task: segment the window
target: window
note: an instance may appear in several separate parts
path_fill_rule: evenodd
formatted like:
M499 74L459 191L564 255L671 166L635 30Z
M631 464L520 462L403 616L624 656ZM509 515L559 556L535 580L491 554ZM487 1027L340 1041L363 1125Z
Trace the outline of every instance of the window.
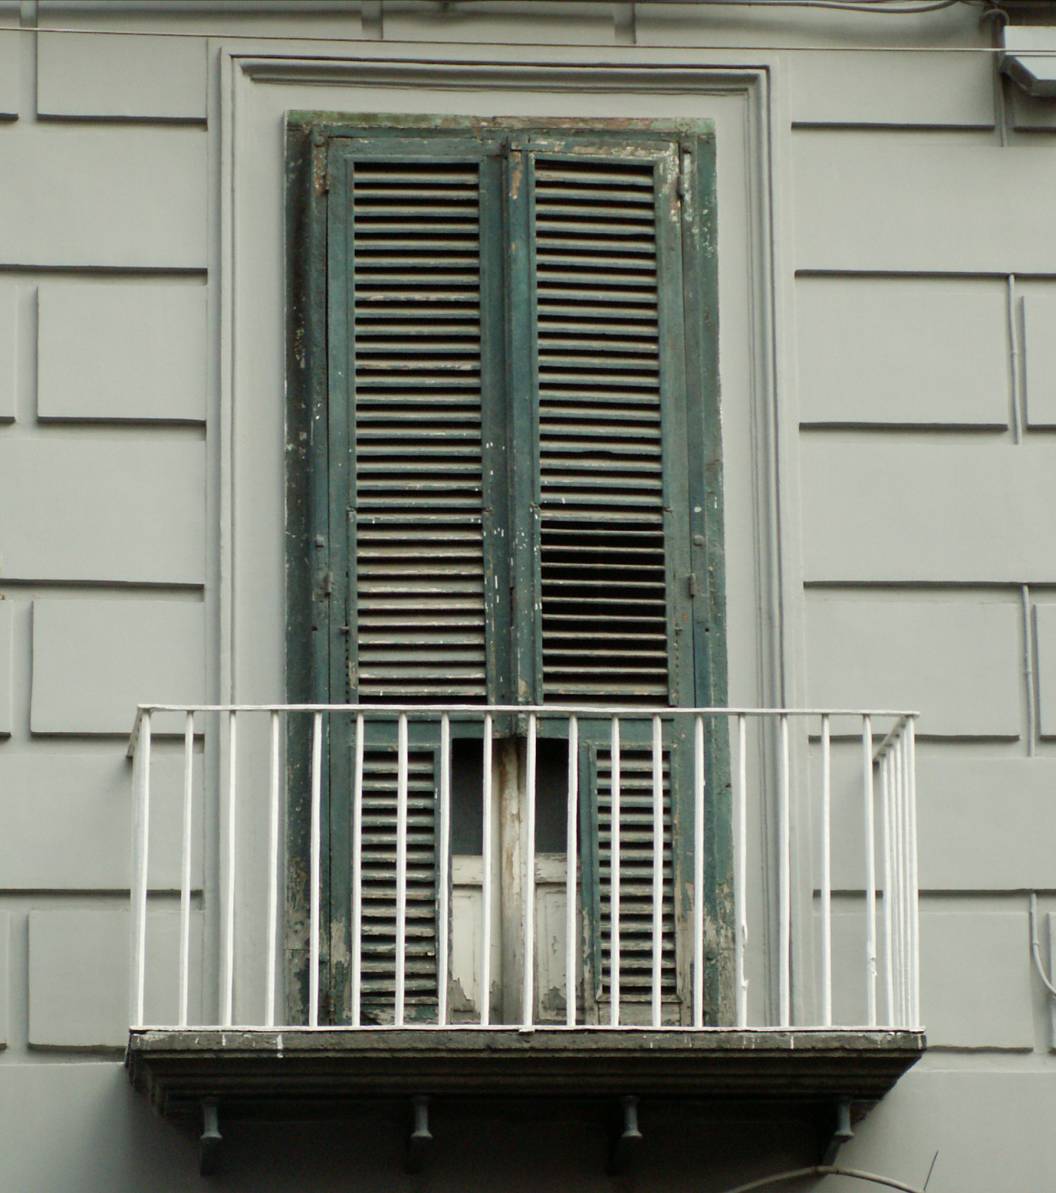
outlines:
M350 118L338 124L294 116L290 123L291 404L289 424L290 696L343 703L575 704L632 707L721 703L724 696L720 447L716 369L714 143L706 126L644 121L596 124ZM363 924L371 955L364 969L364 997L383 1019L392 984L394 741L379 738L366 746ZM584 1000L600 1008L606 997L610 842L603 828L610 785L609 722L582 718L577 760L585 797L578 846L583 877ZM436 729L411 722L410 922L414 923L406 993L426 1007L436 999ZM631 1005L647 935L636 938L634 866L652 779L646 724L629 722L621 764L622 996ZM684 991L685 848L674 830L687 780L686 745L669 725L664 730L664 791L672 827L665 856L664 997L676 1022ZM354 721L329 741L331 1013L340 1022L344 997L339 942L348 925L348 793ZM465 858L479 851L479 730L456 728L454 852ZM546 791L562 799L568 744L555 739L539 752L539 858L566 854L563 823L547 836ZM519 725L510 717L496 723L496 745L516 773Z

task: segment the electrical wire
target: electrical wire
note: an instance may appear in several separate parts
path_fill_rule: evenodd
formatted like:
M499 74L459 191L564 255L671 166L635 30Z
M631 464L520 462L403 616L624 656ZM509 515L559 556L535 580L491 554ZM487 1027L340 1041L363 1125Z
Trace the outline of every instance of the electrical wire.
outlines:
M1035 967L1042 982L1051 995L1056 996L1056 987L1045 972L1041 962L1040 947L1037 931L1037 894L1032 892L1029 901L1029 924L1031 952Z
M902 1193L926 1193L921 1188L884 1176L860 1170L831 1165L819 1165L792 1170L788 1170L770 1175L726 1191L726 1193L748 1193L796 1180L812 1177L840 1176L896 1190Z

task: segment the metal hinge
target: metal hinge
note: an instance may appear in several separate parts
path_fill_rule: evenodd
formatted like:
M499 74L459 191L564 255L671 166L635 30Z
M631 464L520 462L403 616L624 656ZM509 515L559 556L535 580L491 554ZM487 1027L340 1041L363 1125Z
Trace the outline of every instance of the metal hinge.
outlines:
M321 575L320 582L319 593L323 598L328 598L332 595L333 587L333 575L332 571L328 570Z
M698 584L696 575L692 573L687 576L687 585L688 595L692 598L698 596Z

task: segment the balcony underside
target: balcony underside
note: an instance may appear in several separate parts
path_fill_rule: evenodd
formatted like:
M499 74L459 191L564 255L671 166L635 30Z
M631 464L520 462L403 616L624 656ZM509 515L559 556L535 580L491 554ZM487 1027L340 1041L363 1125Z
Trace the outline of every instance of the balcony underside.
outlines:
M167 1118L198 1117L202 1099L218 1099L225 1118L262 1116L292 1118L325 1116L350 1103L431 1095L461 1100L483 1098L596 1100L631 1094L646 1098L811 1104L846 1098L858 1103L879 1100L924 1052L923 1032L874 1030L598 1029L396 1029L206 1029L140 1029L131 1031L127 1059L131 1080Z

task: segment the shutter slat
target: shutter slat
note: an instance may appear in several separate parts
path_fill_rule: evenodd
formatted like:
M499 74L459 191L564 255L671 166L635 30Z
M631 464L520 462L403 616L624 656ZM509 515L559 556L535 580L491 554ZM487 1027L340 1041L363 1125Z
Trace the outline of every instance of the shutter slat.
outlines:
M600 156L558 161L539 156L536 161L534 245L540 453L540 538L543 686L545 698L595 698L608 701L664 699L668 692L666 557L660 375L660 323L654 168L651 162L619 162ZM641 617L655 631L646 637L627 633L627 616ZM646 570L633 570L634 559L649 563Z
M362 861L360 876L362 887L362 992L364 1013L373 1021L392 1021L395 991L397 758L396 750L368 748L364 751ZM434 1004L437 996L436 945L436 820L434 756L431 750L411 750L408 754L408 785L405 994L409 1004Z
M357 626L357 696L362 699L386 701L416 696L481 700L486 696L482 490L479 168L477 163L369 162L355 164L351 195L354 248L352 295L354 325Z
M652 961L652 881L653 873L652 754L646 749L622 749L620 755L620 1000L648 1002L651 995ZM596 823L600 909L601 987L603 996L609 997L612 913L611 752L600 748L597 756ZM663 807L661 985L664 998L675 996L677 982L675 940L674 879L670 754L663 752Z

